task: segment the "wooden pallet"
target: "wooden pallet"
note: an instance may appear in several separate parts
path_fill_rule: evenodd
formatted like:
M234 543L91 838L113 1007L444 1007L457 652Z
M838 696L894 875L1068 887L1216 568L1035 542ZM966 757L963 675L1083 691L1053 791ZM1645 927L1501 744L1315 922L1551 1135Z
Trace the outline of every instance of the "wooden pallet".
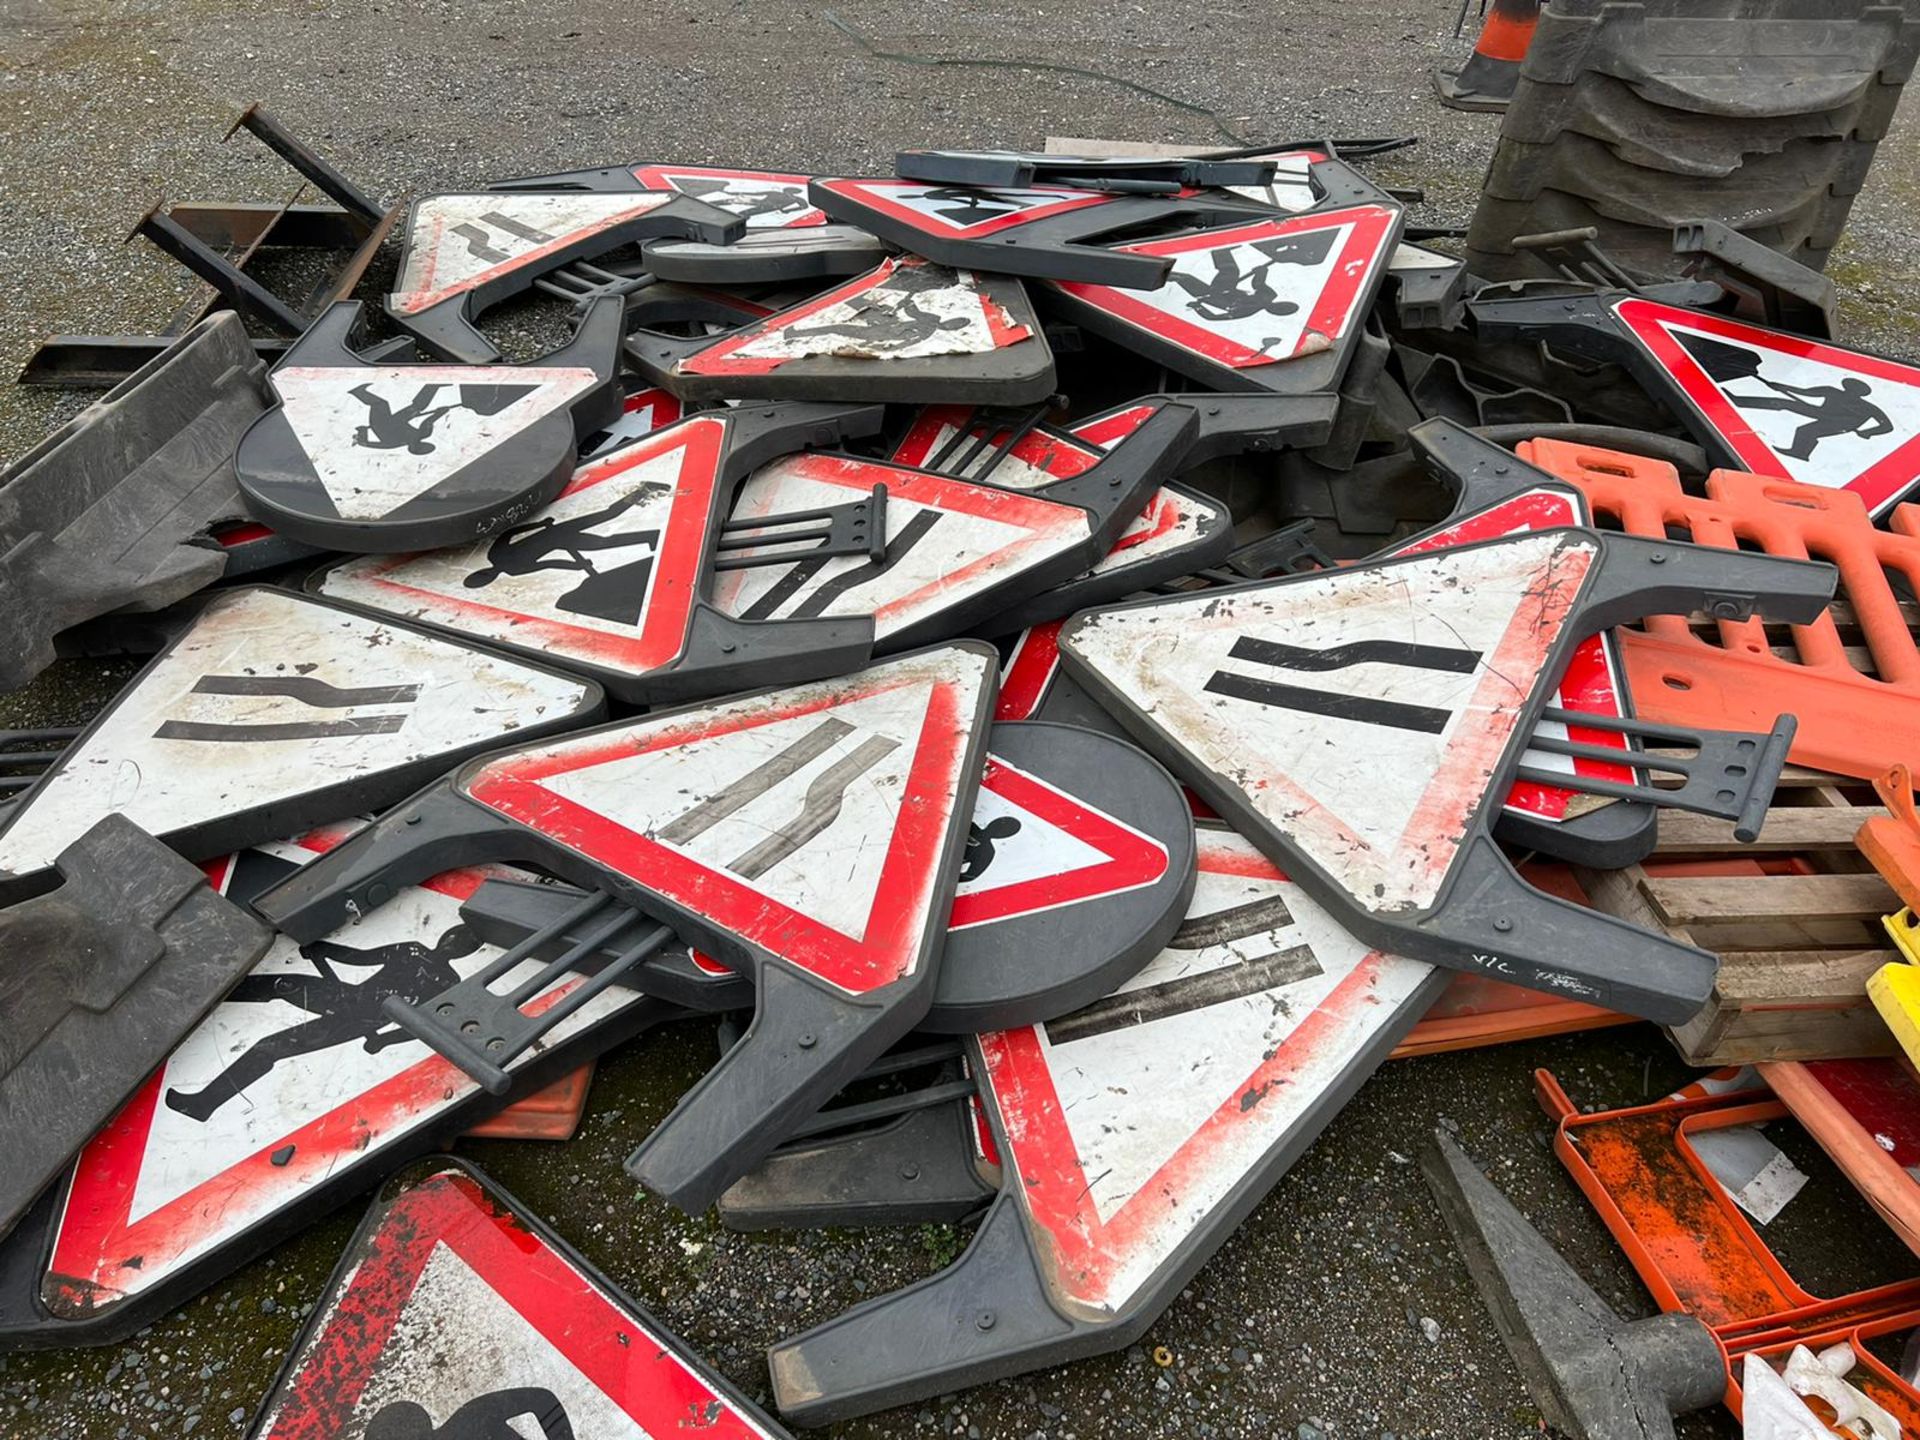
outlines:
M1721 955L1715 995L1696 1017L1668 1032L1688 1062L1705 1066L1893 1054L1894 1039L1866 996L1866 979L1896 956L1880 923L1901 902L1853 845L1863 821L1885 813L1867 784L1799 767L1787 767L1758 842L1741 845L1726 822L1679 812L1662 812L1656 853L1648 862L1618 871L1575 870L1595 907Z

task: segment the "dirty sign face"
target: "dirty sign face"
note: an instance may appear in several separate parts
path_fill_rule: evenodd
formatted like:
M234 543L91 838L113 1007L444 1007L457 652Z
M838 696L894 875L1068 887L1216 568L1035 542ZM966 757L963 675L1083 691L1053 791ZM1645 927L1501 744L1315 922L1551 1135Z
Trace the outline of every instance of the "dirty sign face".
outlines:
M434 1437L536 1437L540 1440L646 1440L695 1432L721 1440L777 1440L781 1432L688 1350L549 1232L464 1166L404 1182L398 1193L375 1203L250 1434L253 1440L430 1440Z
M397 1153L419 1153L421 1131L444 1132L453 1113L488 1103L472 1080L384 1017L385 998L421 999L486 965L501 951L478 940L461 921L460 906L486 878L526 875L501 866L452 871L400 892L394 900L323 940L302 946L283 935L234 991L183 1040L163 1066L81 1153L59 1210L40 1288L40 1304L57 1320L89 1320L195 1280L223 1249L285 1219L288 1209L390 1171ZM216 886L232 900L249 900L358 829L351 823L239 853L207 867ZM606 990L560 1024L547 1043L560 1046L640 1002L637 991ZM556 1004L583 978L569 973L532 1002L536 1011Z
M638 165L631 174L648 191L672 190L739 216L748 229L790 229L824 226L827 217L807 200L808 175L711 167L663 165Z
M695 916L704 927L733 936L854 996L885 987L921 969L955 813L970 801L975 716L992 678L992 654L983 648L957 646L919 653L836 680L673 713L506 756L464 773L456 783L473 801L521 823Z
M1219 229L1118 247L1123 252L1171 259L1173 267L1165 283L1153 290L1131 290L1072 282L1053 282L1061 292L1198 360L1235 370L1264 367L1333 350L1362 319L1363 305L1397 225L1398 212L1384 207L1362 206Z
M803 305L781 313L735 337L726 337L676 364L676 372L689 375L761 375L797 360L834 357L868 361L905 361L936 357L986 354L1030 340L1033 332L982 291L972 273L938 266L911 256L888 260L873 271Z
M543 731L577 722L600 706L598 688L586 683L286 591L252 587L218 595L13 808L0 832L0 876L20 877L39 870L104 813L118 812L186 851L196 850L195 839L295 816L310 823L399 799L434 769L528 728ZM297 816L304 803L325 813ZM269 839L256 833L226 845Z
M997 1118L1005 1182L1040 1239L1033 1252L1047 1258L1047 1283L1058 1301L1109 1317L1124 1313L1171 1257L1197 1239L1210 1248L1226 1237L1207 1221L1298 1127L1309 1131L1292 1146L1299 1149L1339 1103L1341 1091L1385 1053L1380 1039L1412 1023L1432 989L1432 967L1367 950L1238 835L1210 829L1199 836L1198 882L1185 920L1165 950L1111 996L1044 1025L984 1035L978 1041L983 1086Z
M628 440L578 468L557 499L533 516L473 545L409 556L363 557L333 567L318 581L319 592L498 643L530 648L562 660L636 677L673 662L683 651L689 618L700 593L726 440L724 419L696 417L673 427Z
M1255 812L1369 913L1424 911L1439 895L1599 550L1582 531L1557 531L1278 584L1081 616L1061 632L1061 651L1083 671L1141 713L1198 767L1240 791Z
M1675 384L1683 400L1744 469L1813 486L1856 492L1873 515L1882 514L1920 480L1920 368L1721 317L1629 297L1613 305L1618 321Z
M487 192L431 196L416 203L410 215L400 273L387 308L398 316L413 315L521 269L532 266L569 247L648 214L674 198L670 192L588 193Z

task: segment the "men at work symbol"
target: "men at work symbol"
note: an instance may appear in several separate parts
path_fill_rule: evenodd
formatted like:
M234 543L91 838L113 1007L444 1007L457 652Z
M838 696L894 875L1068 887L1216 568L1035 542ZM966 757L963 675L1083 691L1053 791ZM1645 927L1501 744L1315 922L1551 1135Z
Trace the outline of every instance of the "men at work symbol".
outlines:
M431 402L445 386L436 382L419 386L409 404L397 410L369 384L356 385L348 392L367 408L367 422L354 428L352 442L356 448L381 450L406 449L410 454L422 456L433 453L435 447L430 438L442 417L461 407L459 401L434 407Z
M576 1434L558 1398L549 1390L537 1387L518 1387L476 1397L459 1407L440 1428L433 1426L428 1410L414 1402L404 1400L389 1402L372 1417L365 1430L365 1440L577 1440ZM531 1421L538 1433L520 1424L523 1419Z
M462 582L467 589L483 589L505 576L521 577L544 571L573 571L583 576L579 584L552 602L560 610L627 625L637 625L645 609L651 571L658 555L659 529L599 533L597 527L612 522L637 505L658 498L663 487L643 485L604 508L567 519L545 516L506 530L488 546L486 566L467 575ZM610 567L602 569L596 552L623 552Z
M1843 378L1837 386L1794 386L1755 375L1754 379L1776 393L1772 396L1727 395L1745 409L1789 412L1809 417L1796 431L1790 444L1778 450L1783 457L1805 461L1822 440L1847 435L1866 440L1893 432L1894 426L1884 412L1867 398L1873 392L1866 382L1854 377Z
M450 962L473 953L481 943L465 925L454 924L429 947L411 940L363 949L321 940L301 947L300 953L319 973L250 974L227 996L227 1004L267 1004L279 1000L306 1012L311 1017L261 1037L234 1058L223 1071L198 1090L167 1089L164 1102L173 1111L202 1124L283 1062L360 1038L370 1055L413 1038L386 1020L381 1007L389 995L411 1000L440 992L461 979Z

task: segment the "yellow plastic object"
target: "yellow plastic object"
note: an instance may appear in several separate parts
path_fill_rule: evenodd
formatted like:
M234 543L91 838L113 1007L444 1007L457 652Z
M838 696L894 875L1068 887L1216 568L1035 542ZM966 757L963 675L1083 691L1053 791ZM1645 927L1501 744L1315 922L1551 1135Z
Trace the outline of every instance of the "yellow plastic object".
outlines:
M1920 1068L1920 965L1905 963L1889 963L1867 980L1869 997L1911 1061ZM1903 931L1910 936L1914 918L1910 910L1887 920L1888 928L1911 958L1910 940L1903 938Z

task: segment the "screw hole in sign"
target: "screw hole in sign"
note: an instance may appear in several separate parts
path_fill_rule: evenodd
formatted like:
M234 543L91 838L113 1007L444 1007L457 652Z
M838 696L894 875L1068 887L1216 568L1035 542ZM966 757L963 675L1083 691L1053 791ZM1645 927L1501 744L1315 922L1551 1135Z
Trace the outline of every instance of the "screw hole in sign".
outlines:
M1677 691L1690 691L1692 687L1690 682L1682 677L1675 675L1664 675L1663 681L1668 687Z

